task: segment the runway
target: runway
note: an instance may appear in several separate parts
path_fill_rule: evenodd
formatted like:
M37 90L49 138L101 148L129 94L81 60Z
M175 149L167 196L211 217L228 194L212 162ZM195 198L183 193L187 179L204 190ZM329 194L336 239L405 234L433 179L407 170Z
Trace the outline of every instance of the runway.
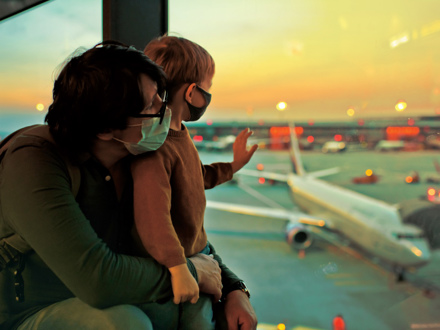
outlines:
M318 238L312 247L307 249L304 256L289 248L284 238L284 223L278 220L234 214L208 209L204 220L209 238L227 265L244 279L252 294L251 300L259 320L259 329L276 329L277 324L282 323L289 329L332 329L332 321L335 316L342 314L348 329L440 329L440 250L433 251L433 259L430 264L408 275L408 281L401 283L396 282L393 274L374 260L365 256L339 237L329 235L325 240ZM383 154L369 151L325 155L319 152L303 152L303 161L308 172L336 166L344 167L342 172L325 179L340 185L391 203L395 203L415 198L424 193L428 184L423 183L411 186L404 183L404 178L409 171L419 168L419 175L436 174L431 161L438 155L434 152L400 153ZM207 199L225 202L262 206L273 206L277 204L288 209L294 208L286 184L260 185L255 178L239 178L237 183L224 184L206 192ZM290 167L288 153L259 150L246 168L255 169L257 163L265 164L265 170L285 173ZM382 177L375 185L356 185L351 183L351 178L362 174L369 167ZM232 160L232 153L202 153L201 158L204 163Z

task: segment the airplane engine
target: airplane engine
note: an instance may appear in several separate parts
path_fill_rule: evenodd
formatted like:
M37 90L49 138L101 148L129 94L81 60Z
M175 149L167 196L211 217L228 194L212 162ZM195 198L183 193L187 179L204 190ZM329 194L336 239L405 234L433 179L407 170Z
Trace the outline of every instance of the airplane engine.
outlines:
M309 230L305 226L298 224L289 223L286 228L286 239L288 244L292 247L298 250L302 250L306 249L311 246L313 242L313 238Z

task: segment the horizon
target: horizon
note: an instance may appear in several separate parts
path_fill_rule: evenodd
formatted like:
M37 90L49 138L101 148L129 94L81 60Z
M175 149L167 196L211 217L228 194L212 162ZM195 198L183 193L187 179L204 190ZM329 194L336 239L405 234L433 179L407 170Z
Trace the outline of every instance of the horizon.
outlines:
M404 0L400 1L360 0L355 7L350 0L344 0L331 4L323 0L298 1L282 0L275 3L264 1L227 0L217 3L195 0L185 2L169 0L169 32L173 35L180 35L201 45L212 55L217 65L212 90L212 103L203 120L325 120L348 121L379 116L399 118L440 115L440 61L440 20L437 14L440 10L440 2ZM100 0L56 0L44 4L0 23L0 34L3 47L0 51L0 113L21 113L25 116L37 112L36 107L45 112L50 103L54 77L61 63L78 47L91 47L102 39L101 4ZM405 101L407 107L398 113L396 107L399 101ZM284 112L276 109L278 102L285 102Z

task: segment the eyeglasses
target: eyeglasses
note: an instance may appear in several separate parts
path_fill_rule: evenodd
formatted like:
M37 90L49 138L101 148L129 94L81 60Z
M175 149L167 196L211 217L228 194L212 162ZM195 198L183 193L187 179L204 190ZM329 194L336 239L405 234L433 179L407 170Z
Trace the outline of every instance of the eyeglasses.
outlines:
M162 123L166 109L167 104L168 100L168 95L166 91L165 91L162 98L162 105L159 111L155 114L137 114L131 115L131 117L140 118L145 118L158 117L160 118L160 122L158 123L162 124Z

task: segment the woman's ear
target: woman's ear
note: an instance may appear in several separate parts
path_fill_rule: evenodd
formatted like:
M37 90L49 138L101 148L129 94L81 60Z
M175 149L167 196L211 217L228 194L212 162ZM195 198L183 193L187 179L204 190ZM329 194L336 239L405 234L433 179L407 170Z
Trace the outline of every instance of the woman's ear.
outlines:
M98 139L105 141L109 141L113 139L113 132L111 129L110 131L102 133L99 133L96 135Z
M196 83L191 83L186 90L185 95L185 99L190 103L192 103L192 98L194 94L194 91L196 87Z

